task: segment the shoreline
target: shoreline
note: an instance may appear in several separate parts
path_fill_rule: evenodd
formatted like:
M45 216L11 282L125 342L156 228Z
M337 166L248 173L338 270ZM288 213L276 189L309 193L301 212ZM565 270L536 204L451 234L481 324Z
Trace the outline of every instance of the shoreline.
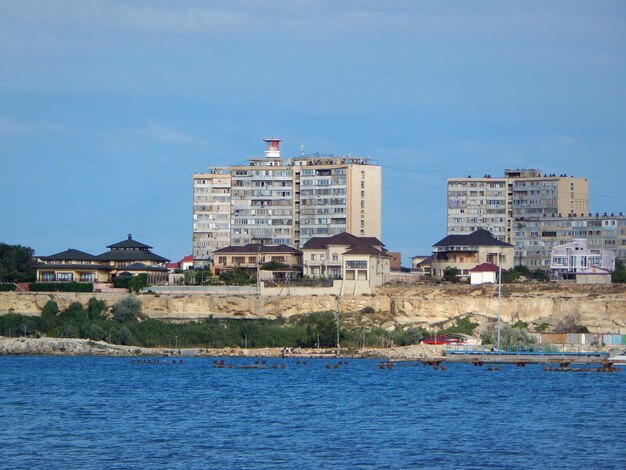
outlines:
M506 354L496 355L492 354L478 355L446 355L444 346L426 345L415 345L385 348L366 348L358 351L337 355L335 350L331 348L318 349L314 348L295 348L284 354L284 348L275 347L271 348L152 348L119 345L87 339L61 338L50 338L0 337L0 356L62 356L123 357L156 357L171 358L202 357L239 358L330 359L338 357L356 359L375 359L399 364L403 363L420 362L430 364L444 362L448 363L493 364L544 364L568 362L579 364L597 364L612 360L606 355L601 356L579 355L518 355Z
M291 348L288 353L283 353L284 349L280 347L251 348L156 348L118 345L96 340L68 338L52 338L0 337L0 356L99 356L122 357L234 357L303 358L332 358L337 357L336 350L332 348ZM370 348L363 349L355 353L346 354L340 349L340 357L400 360L436 359L445 356L444 347L428 345L414 345L384 349Z

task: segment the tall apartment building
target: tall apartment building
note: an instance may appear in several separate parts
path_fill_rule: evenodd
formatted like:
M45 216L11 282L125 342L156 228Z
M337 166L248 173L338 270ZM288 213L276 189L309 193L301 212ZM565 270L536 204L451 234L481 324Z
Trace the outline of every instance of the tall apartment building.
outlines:
M193 260L208 260L214 250L228 246L230 242L230 236L231 176L227 168L219 167L209 168L207 173L193 174ZM198 264L202 267L206 262Z
M565 175L542 175L540 170L505 170L504 177L492 178L487 175L481 178L448 178L448 234L467 234L479 228L490 230L497 238L514 245L515 265L523 265L533 269L549 269L552 249L576 239L585 239L591 250L613 250L618 258L626 259L626 217L621 214L589 214L588 180L584 178L578 178Z
M208 173L194 174L194 210L193 254L196 265L209 263L214 250L231 245L239 246L254 242L274 245L285 244L298 248L313 237L329 237L346 231L356 236L381 237L381 167L368 158L345 156L300 156L282 159L278 139L264 139L267 145L264 158L250 158L247 164L210 169Z
M614 252L617 258L626 259L626 217L622 213L616 214L594 214L562 216L552 216L514 221L513 233L515 252L515 264L522 264L532 269L549 269L552 249L557 246L569 243L576 239L584 239L588 248L592 250L610 250Z
M538 169L510 170L506 169L503 177L493 177L486 175L481 178L449 178L447 189L448 208L447 215L448 234L468 234L481 228L491 231L494 236L503 241L513 244L513 222L550 216L582 215L589 212L587 179L560 175L543 175Z

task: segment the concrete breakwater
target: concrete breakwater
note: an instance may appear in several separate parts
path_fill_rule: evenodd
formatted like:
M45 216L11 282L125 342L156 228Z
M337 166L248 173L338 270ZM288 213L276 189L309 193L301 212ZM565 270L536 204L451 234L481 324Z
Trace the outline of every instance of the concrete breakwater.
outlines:
M367 327L375 325L387 328L414 326L430 328L440 326L467 315L482 323L496 319L499 302L502 321L514 323L520 320L530 325L555 324L568 315L577 315L581 324L587 326L591 332L626 334L626 286L618 285L613 286L505 285L500 303L495 287L452 286L424 284L410 287L383 287L371 295L349 296L318 295L296 296L214 295L200 293L188 294L141 294L142 310L147 317L173 321L188 321L199 320L212 316L216 318L263 319L289 318L320 311L339 311L345 321ZM61 310L75 302L86 304L91 297L96 297L112 307L124 294L102 293L25 293L7 292L0 294L0 314L13 313L40 315L45 303L51 300L56 302Z

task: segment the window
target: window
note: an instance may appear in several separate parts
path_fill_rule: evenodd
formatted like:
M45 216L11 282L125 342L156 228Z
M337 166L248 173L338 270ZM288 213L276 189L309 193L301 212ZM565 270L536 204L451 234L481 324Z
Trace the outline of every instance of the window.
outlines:
M334 262L338 261L338 255L337 253L333 253L332 258L332 259Z
M317 259L317 258L316 254L312 253L314 254L311 254L311 260L313 261Z
M367 261L365 260L349 260L347 261L346 262L346 268L349 269L367 269Z

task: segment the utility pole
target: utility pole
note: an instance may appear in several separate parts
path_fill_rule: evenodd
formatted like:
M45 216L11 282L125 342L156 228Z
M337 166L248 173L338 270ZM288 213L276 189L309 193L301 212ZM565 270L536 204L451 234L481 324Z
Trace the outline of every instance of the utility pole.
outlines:
M336 338L337 352L337 356L339 356L340 349L339 336L340 338L339 321L340 317L339 310L336 310L336 321L337 331Z
M501 296L502 274L501 257L501 253L499 253L498 258L498 263L499 267L498 272L498 298L497 321L497 344L498 352L500 352L501 344L501 327L500 322L501 300Z

